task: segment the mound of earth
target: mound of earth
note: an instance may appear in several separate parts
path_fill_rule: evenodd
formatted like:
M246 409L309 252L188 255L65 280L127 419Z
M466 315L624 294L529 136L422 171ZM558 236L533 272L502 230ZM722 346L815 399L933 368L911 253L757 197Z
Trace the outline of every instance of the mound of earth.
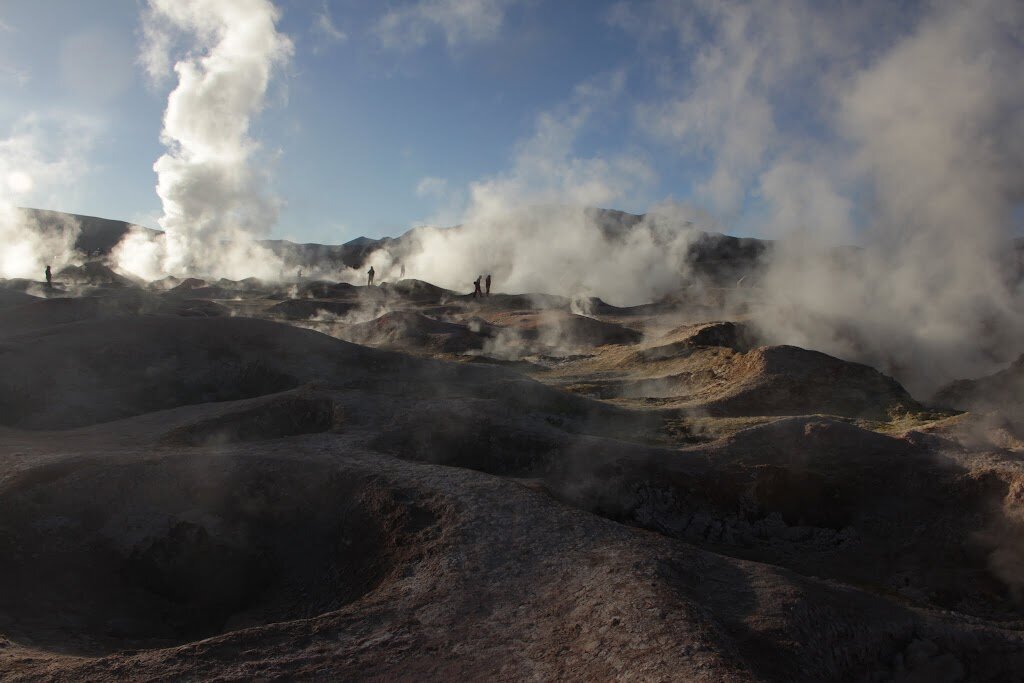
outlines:
M404 279L394 283L382 283L381 288L385 290L388 295L396 295L408 301L419 304L439 304L455 295L455 293L424 281L413 279Z
M645 348L636 352L634 357L641 362L670 358L687 352L694 347L723 347L739 353L746 353L756 346L754 335L743 323L727 322L713 322L682 326L672 330L658 340L657 345Z
M40 299L33 297L31 302L24 305L11 308L0 312L0 336L8 336L34 330L86 320L132 316L142 312L154 312L162 303L138 290L123 290L115 296L95 296Z
M789 346L770 346L739 352L730 347L710 344L725 343L739 349L744 349L747 339L742 327L727 322L693 326L676 332L666 339L681 339L633 351L582 362L564 370L568 386L578 392L608 398L655 401L717 417L801 415L822 414L886 421L895 416L924 410L897 381L868 366L841 360L822 353ZM603 376L600 380L577 381L576 376Z
M474 298L472 294L462 295L461 299L465 302L470 302L487 311L555 310L568 311L571 304L569 299L560 296L537 293L513 294L492 293L491 295L480 298Z
M589 348L608 345L626 345L638 343L643 338L641 333L624 326L562 311L552 310L541 311L517 311L505 313L488 314L482 311L481 316L494 325L513 331L521 339L528 342L538 342L544 345L565 349Z
M239 399L283 391L307 382L334 375L339 362L350 362L365 355L361 348L309 331L263 321L235 318L190 318L150 317L104 320L89 320L62 326L57 334L47 328L9 341L0 357L0 372L6 379L0 390L0 418L3 424L34 429L66 428L101 422L186 404Z
M53 296L66 296L65 290L61 287L59 282L55 282L52 287L47 287L45 282L22 278L0 279L3 288L7 291L20 292L27 293L38 298Z
M217 285L211 285L204 280L197 278L186 278L176 285L167 289L164 295L168 297L181 297L191 299L228 299L236 296L236 292Z
M306 299L290 299L274 305L267 310L271 316L284 318L290 320L307 320L327 313L333 316L343 317L360 308L360 304L356 302Z
M485 393L510 391L511 382L518 386L518 398L535 409L542 404L575 406L582 400L532 382L525 383L519 374L502 368L440 362L372 349L288 325L255 319L152 316L83 321L26 333L7 339L0 355L0 373L6 380L0 387L0 424L27 429L66 429L190 404L236 400L280 392L313 382L339 387L384 381L395 391L415 395L426 392L435 397L466 391ZM439 384L423 381L428 376Z
M472 331L468 326L438 320L410 311L394 311L385 314L371 321L351 325L345 329L345 337L350 341L361 344L401 348L428 349L448 353L462 353L469 350L482 348L486 338L484 334Z
M264 314L278 301L236 283L217 282L235 295L220 303L192 296L210 286L202 281L169 297L133 288L107 288L81 299L33 301L0 311L0 676L16 680L521 680L679 680L756 681L1013 680L1023 668L1024 465L1017 453L951 436L972 414L852 421L915 406L898 384L869 368L794 347L755 347L741 324L682 324L721 317L651 306L642 317L608 309L605 319L571 317L567 310L509 310L467 297L422 304L381 287L360 287L329 302L402 306L368 325L322 325L337 335L350 329L408 353L357 346L295 325L243 317ZM585 354L535 357L533 363L445 362L425 355L478 359L493 346L539 350L565 326L591 344L635 327L672 332L652 342L587 346ZM606 403L552 386L597 387L615 401ZM784 411L847 412L847 421L817 416L773 418ZM187 316L193 306L231 316ZM150 314L177 305L182 318ZM459 351L480 342L476 357Z
M186 280L172 275L169 275L163 278L149 282L147 286L152 289L161 290L168 290L176 287L182 284ZM205 282L201 280L190 278L185 278L198 282L202 282L205 286Z
M266 288L266 283L255 277L250 277L240 280L232 280L225 278L221 278L216 282L216 286L226 289L242 292L259 292Z
M133 282L127 278L113 271L110 267L99 261L89 261L79 266L69 265L53 275L55 279L67 284L118 287L134 286Z
M1024 486L1024 468L1016 461L983 462L935 454L913 434L900 438L886 437L848 424L820 418L790 418L742 431L723 440L678 452L610 452L581 486L570 467L566 476L556 472L550 479L550 488L579 506L728 554L778 564L814 576L829 575L918 603L1011 622L1020 618L1021 605L1013 596L1021 587L1007 560L1021 549L1008 530L1017 527L1024 508L1018 493ZM594 459L603 449L590 444L588 457Z
M366 451L344 434L323 433L290 439L287 447L256 443L210 451L126 449L98 454L52 452L43 460L22 462L0 480L0 548L6 561L0 565L0 668L17 676L106 681L121 678L284 678L549 679L600 680L630 678L638 672L657 680L772 680L934 680L937 675L996 681L1013 676L1024 659L1019 633L983 624L963 626L944 616L866 591L699 549L661 534L645 533L565 505L519 482L463 469L405 462Z
M179 299L174 298L160 302L154 313L165 315L173 315L189 317L215 317L231 315L231 311L225 306L216 302L205 299Z
M789 346L761 347L743 355L733 367L728 383L719 389L716 396L704 402L702 407L713 415L794 415L818 413L886 420L893 416L921 408L898 382L868 366L844 361L822 353Z
M359 293L359 288L352 284L341 282L317 281L301 283L297 289L296 298L333 299L351 297Z
M972 380L957 380L939 389L931 399L931 403L946 408L956 410L1018 412L1024 405L1024 355L1021 356L1005 369L992 375Z
M21 306L41 300L40 298L20 291L15 291L3 288L0 288L0 310Z
M177 426L164 433L160 439L162 443L199 446L262 440L326 431L334 425L334 405L328 396L298 390L237 402L226 402L222 410L208 411L208 415Z

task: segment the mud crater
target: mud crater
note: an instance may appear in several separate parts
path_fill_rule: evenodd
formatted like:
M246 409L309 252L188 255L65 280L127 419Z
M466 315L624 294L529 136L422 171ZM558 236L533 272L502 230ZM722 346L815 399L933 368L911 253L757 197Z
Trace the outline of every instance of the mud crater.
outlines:
M10 503L0 517L0 632L12 641L64 653L94 655L123 650L169 647L248 627L314 616L336 610L374 590L393 576L404 574L439 533L439 519L430 505L410 494L390 488L385 482L298 463L265 462L245 464L225 460L202 463L191 460L108 465L62 466L62 470L1 492ZM92 491L91 500L82 500L82 491Z

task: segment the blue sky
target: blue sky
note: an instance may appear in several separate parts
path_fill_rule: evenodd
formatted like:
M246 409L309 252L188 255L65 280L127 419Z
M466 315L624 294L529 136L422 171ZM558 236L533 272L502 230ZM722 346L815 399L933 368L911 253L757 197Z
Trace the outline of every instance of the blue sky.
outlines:
M473 187L516 189L512 196L554 200L592 199L635 213L667 200L680 201L715 217L733 234L773 234L780 222L822 224L838 236L864 224L874 182L891 168L910 169L914 150L890 160L863 138L863 122L889 120L870 98L873 73L916 83L918 77L899 55L928 22L945 26L916 3L780 3L554 0L277 0L278 30L294 43L293 56L275 75L249 135L262 146L255 163L268 174L267 191L280 201L280 213L271 235L303 241L340 242L359 236L395 235L420 222L455 223L474 202ZM162 117L174 80L152 83L140 65L142 0L7 0L0 5L0 141L31 129L53 176L26 196L24 204L130 220L155 227L161 211L152 164L166 150L159 140ZM966 117L1013 104L1013 99L967 110Z
M385 46L372 30L387 8L386 3L278 1L281 17L278 26L296 45L292 62L276 76L252 134L272 157L272 190L284 202L274 234L304 240L335 241L366 235L396 234L437 214L437 197L416 194L422 178L443 178L450 189L508 168L517 142L530 135L538 114L562 103L580 82L627 64L636 56L630 40L606 21L607 5L596 2L523 3L508 8L498 36L449 44L440 30L432 31L424 44L413 49ZM151 86L137 61L141 4L132 0L14 2L0 4L0 119L0 131L8 130L29 111L47 119L80 116L93 139L86 155L87 172L51 190L46 208L141 221L152 226L160 212L152 163L165 151L159 140L162 112L173 83ZM631 143L626 109L604 111L581 142L593 153ZM338 33L331 36L318 22L326 15ZM644 210L641 198L619 208ZM633 78L629 88L642 87L642 78Z

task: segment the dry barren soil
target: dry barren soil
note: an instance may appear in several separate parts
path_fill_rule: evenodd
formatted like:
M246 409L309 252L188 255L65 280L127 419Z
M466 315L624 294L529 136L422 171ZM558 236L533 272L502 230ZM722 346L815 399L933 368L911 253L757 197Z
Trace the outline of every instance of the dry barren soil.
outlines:
M897 381L872 368L807 349L763 345L742 314L751 305L719 292L628 308L539 294L499 293L480 299L411 279L367 288L332 282L268 283L187 279L139 286L94 263L57 276L54 289L24 281L0 282L0 674L3 680L289 680L1024 681L1024 453L1019 424L1020 360L992 378L966 378L931 397L912 397Z

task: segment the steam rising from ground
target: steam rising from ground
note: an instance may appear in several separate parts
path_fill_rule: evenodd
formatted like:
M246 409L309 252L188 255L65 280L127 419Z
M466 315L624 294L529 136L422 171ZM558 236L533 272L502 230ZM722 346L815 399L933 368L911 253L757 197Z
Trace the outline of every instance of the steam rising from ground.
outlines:
M43 197L45 193L60 187L66 188L84 168L82 153L92 140L88 128L73 120L59 122L45 121L36 116L27 116L16 123L10 136L0 140L0 277L42 279L45 266L50 265L54 272L67 265L79 261L80 255L74 249L80 226L68 216L60 225L39 226L31 215L17 208Z
M606 231L584 207L611 206L647 193L657 175L643 152L579 156L575 142L604 112L627 99L630 69L615 70L579 85L561 106L538 116L533 135L518 146L510 170L450 192L442 177L420 186L449 208L464 196L458 230L421 230L369 257L379 280L396 280L400 272L466 293L477 276L492 273L497 291L540 291L575 297L594 295L621 306L650 300L693 284L686 258L697 228L782 237L762 286L764 302L752 313L767 340L805 346L874 365L897 376L918 394L950 378L989 373L1018 355L1024 315L1007 252L1012 213L1024 200L1024 85L1018 74L1024 61L1024 5L1015 0L837 5L802 0L731 2L655 0L645 4L621 4L608 14L609 23L631 35L658 74L661 93L635 104L632 121L638 131L693 160L692 196L725 222L725 228L691 208L665 200L632 230ZM152 1L145 26L151 74L165 73L177 33L190 34L199 48L174 66L180 82L169 98L162 137L169 151L156 162L166 239L153 242L139 232L124 240L116 255L121 268L150 279L168 273L277 278L284 267L254 240L274 223L274 203L251 168L257 145L249 136L250 121L262 105L272 71L289 59L292 44L275 30L276 11L268 0ZM864 245L840 258L832 248L841 243ZM344 271L341 280L364 282L364 272Z
M142 56L151 76L165 75L177 34L186 33L196 44L173 66L179 82L168 99L161 139L168 151L153 164L158 177L157 191L165 211L159 225L166 231L162 241L152 242L141 233L133 233L116 249L115 258L120 268L151 280L164 275L215 274L237 279L248 276L277 277L282 266L270 251L256 243L256 238L267 236L276 219L277 204L264 187L264 180L251 164L260 147L249 135L251 120L261 110L273 70L288 62L293 44L276 30L277 11L269 0L151 0L144 26L146 45Z
M768 340L805 346L874 365L895 375L920 394L951 378L989 373L1019 355L1024 311L1007 258L1013 211L1024 199L1024 85L1024 5L1014 0L903 5L870 2L854 8L807 2L697 2L682 7L674 1L616 7L609 19L655 51L655 65L665 71L665 96L637 106L637 123L656 139L676 144L683 155L706 161L707 174L694 182L695 195L726 220L743 219L747 231L783 237L764 285L765 306L755 309L756 321ZM502 290L595 295L615 304L637 303L676 290L687 280L686 248L693 236L689 220L705 228L709 222L677 209L657 211L621 240L610 240L580 206L607 206L645 187L654 175L641 156L580 158L573 155L573 141L595 112L622 93L624 72L581 86L563 108L539 117L534 136L520 147L511 172L470 185L461 230L422 232L406 260L411 275L468 292L476 274L492 272ZM841 260L832 248L844 243L864 245Z
M838 98L837 125L856 152L845 172L864 180L865 195L876 205L864 239L866 250L845 269L836 269L815 240L789 241L766 283L771 305L761 311L760 324L777 339L867 361L899 376L913 390L928 391L949 378L989 373L1018 355L1024 326L1024 310L1008 253L1013 210L1024 198L1024 85L1018 74L1024 61L1024 6L1017 2L940 3L913 31L848 81ZM848 208L837 206L824 214L835 216L834 224L848 219ZM783 206L792 190L775 202Z
M463 229L417 232L411 237L411 255L405 258L410 275L461 292L471 291L477 274L492 274L495 291L548 293L574 297L598 296L615 305L637 305L682 287L688 278L687 251L696 231L684 227L691 219L687 209L670 203L650 211L641 223L617 236L603 234L594 222L593 213L576 206L503 206L499 211L483 204Z

